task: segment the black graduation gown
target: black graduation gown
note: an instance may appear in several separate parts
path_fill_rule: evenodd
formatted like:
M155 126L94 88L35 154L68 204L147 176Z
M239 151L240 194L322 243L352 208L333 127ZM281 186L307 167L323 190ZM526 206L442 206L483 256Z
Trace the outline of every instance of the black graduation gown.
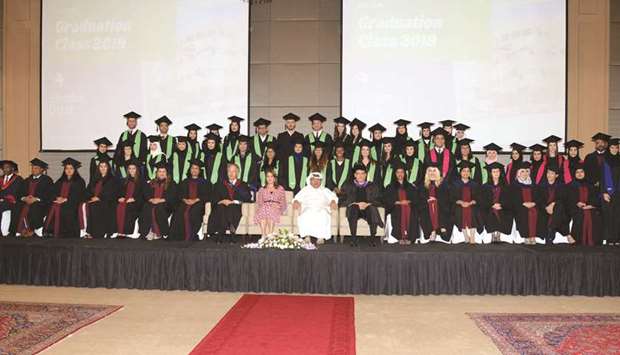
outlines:
M405 145L407 142L412 140L413 139L408 136L408 134L402 134L402 135L397 133L394 138L394 142L393 147L394 155L398 156L399 155L404 155Z
M203 166L204 177L207 183L207 190L208 192L212 191L213 187L222 181L225 176L226 172L226 163L225 154L221 153L217 150L205 150L203 156L203 160L204 168Z
M436 163L439 165L439 169L443 178L448 182L453 179L454 175L455 165L456 167L456 161L452 153L446 148L443 149L441 154L438 153L436 149L433 148L425 154L425 165L427 165L432 162L432 163ZM447 166L444 170L444 163L447 159Z
M349 158L345 158L345 160L339 164L335 158L329 162L327 166L326 177L326 182L325 186L336 193L339 199L339 205L343 207L343 203L341 200L343 193L341 190L343 186L347 183L351 181L352 177L352 168L353 164Z
M178 203L173 215L171 226L170 238L174 240L198 240L198 232L202 226L208 190L207 181L202 178L193 179L189 178L180 183L177 188L178 198ZM191 206L184 203L182 199L194 199L196 198L201 199Z
M513 160L511 159L509 163L506 165L505 172L505 176L507 184L511 184L516 180L516 176L519 169L515 167L522 161L522 159L518 160Z
M565 236L569 235L569 225L568 214L566 209L567 197L567 191L566 186L558 181L554 184L550 185L545 181L540 185L541 203L539 207L540 215L543 220L546 227L547 233L546 237L551 240L553 240L556 231ZM550 216L545 208L554 201L555 203L553 212Z
M409 240L414 241L419 238L419 229L418 215L416 207L418 203L418 193L415 186L405 180L402 185L397 181L393 181L388 187L384 193L384 204L386 211L390 216L392 227L391 235L398 239ZM396 205L395 203L402 200L408 200L411 202L407 205ZM403 231L407 233L405 235Z
M222 151L227 161L230 161L234 155L238 152L238 139L239 133L230 133L225 136L223 142L222 147ZM206 139L203 145L203 151L207 151L206 144Z
M53 185L53 181L48 175L40 175L36 180L31 176L24 180L22 184L22 192L19 194L23 197L30 195L41 200L29 205L22 201L18 201L17 210L17 233L23 233L26 229L35 230L40 228L43 226L44 218L49 208L51 190Z
M266 135L263 141L258 134L252 137L249 143L252 153L256 156L257 160L262 160L264 154L268 143L272 143L276 144L274 136Z
M418 189L418 209L420 225L426 238L430 236L433 231L440 235L445 239L449 239L452 231L451 211L450 198L450 192L447 183L442 183L438 188L431 184L427 189L424 185ZM431 202L428 201L431 194L432 189L437 201ZM445 228L446 232L442 233L441 230Z
M546 231L545 220L540 214L539 206L544 203L539 188L535 184L527 185L522 184L515 180L511 185L510 194L510 204L515 217L516 227L522 238L536 237L545 235ZM537 205L529 209L522 205L525 202L533 202Z
M110 156L107 154L103 154L99 152L97 152L95 156L90 159L89 176L89 182L91 182L97 174L99 162L103 159L110 159ZM109 160L112 171L110 172L113 174L117 173L116 172L115 165L113 160Z
M586 156L584 160L584 168L586 175L586 180L591 184L596 187L600 187L601 174L603 165L608 155L607 151L600 153L594 151Z
M265 157L260 164L257 181L259 186L265 186L266 182L266 171L270 170L275 173L276 182L280 182L280 162L276 159L269 163Z
M121 147L121 144L127 140L135 143L137 135L141 136L140 137L140 142L139 146L133 146L133 152L136 158L143 162L145 159L148 152L148 142L147 137L141 130L137 130L132 134L128 131L123 132L119 137L116 147ZM123 149L115 149L115 160L122 157Z
M540 170L543 169L543 160L541 159L542 160L538 161L531 160L530 176L531 176L533 183L537 185L539 183L535 180L538 175Z
M333 140L330 134L323 130L318 140L325 144L324 153L327 153L327 157L331 156L333 144ZM308 156L313 152L314 148L314 142L317 140L314 135L314 131L313 131L305 136L305 147L307 147L306 152Z
M605 239L609 243L616 243L620 242L620 218L617 217L620 216L620 156L609 156L605 163L601 179L601 191L610 195L610 202L606 202L603 198L601 208L602 212L603 226Z
M188 137L187 145L187 149L191 154L191 159L200 159L202 151L200 143L196 140L190 140Z
M160 143L162 151L166 157L171 157L174 152L176 148L176 137L172 136L173 135L168 134L165 139L160 137L161 140Z
M179 183L187 178L189 172L191 156L190 152L187 149L183 151L176 150L169 161L170 170L174 181L178 184Z
M380 163L381 167L381 175L382 177L380 185L382 189L386 189L392 182L395 179L394 174L394 164L398 158L394 157Z
M363 165L366 169L367 173L367 180L375 183L379 186L383 185L382 184L382 167L380 163L376 162L371 162L365 165L362 161L358 162ZM352 180L354 177L354 175L352 175Z
M144 202L144 190L146 183L140 179L137 181L130 177L121 180L118 187L115 206L114 223L115 232L126 235L130 235L134 233L136 221L140 215ZM126 199L133 198L135 202L117 202L121 197Z
M491 183L487 183L482 186L479 203L479 207L482 218L483 219L486 232L490 233L499 232L506 235L512 234L513 215L510 209L510 189L508 185L503 184L495 185ZM495 203L499 203L503 209L497 210L493 209L492 207Z
M450 201L452 208L453 221L460 232L465 228L476 228L480 234L483 229L483 225L479 211L478 202L479 204L481 198L480 185L474 181L470 180L465 184L461 179L457 179L450 188ZM466 202L475 201L477 202L466 209L455 203L459 200Z
M226 206L218 203L224 199L235 200L242 202L249 202L251 197L248 185L238 179L235 185L230 187L233 195L229 194L229 182L225 180L214 187L211 209L211 213L209 217L209 221L208 230L209 234L224 234L232 226L236 231L242 215L241 204L233 204Z
M569 165L569 169L572 180L576 179L575 178L575 171L577 170L577 166L582 164L584 163L580 157L576 156L577 157L567 157L568 163Z
M163 182L151 181L145 185L144 192L144 206L140 214L139 229L141 237L145 237L150 231L159 236L168 236L170 231L168 220L177 203L177 185L171 180L166 190ZM156 197L165 199L165 202L155 205L149 202L149 199Z
M15 173L10 177L5 185L4 180L4 176L0 177L0 221L1 221L3 211L11 211L11 215L9 229L9 233L16 233L16 223L18 218L17 213L18 202L22 197L21 193L22 191L23 179Z
M404 164L406 169L406 173L407 181L419 187L423 181L424 173L423 162L418 159L416 155L410 156L402 155L401 160Z
M85 182L81 177L76 176L69 180L64 176L56 181L52 188L50 209L49 208L45 223L45 233L56 238L80 238L80 226L78 214L78 209L80 205L84 200L86 192L86 187ZM60 204L55 204L53 201L58 197L63 197L67 198L67 202Z
M101 238L107 235L109 236L115 232L114 223L114 218L116 199L118 192L118 180L109 173L105 178L95 178L87 185L86 201L95 196L101 200L91 203L86 202L87 222L86 230L89 235L95 238Z
M600 203L598 189L588 182L576 180L569 185L568 194L568 205L571 212L572 222L571 235L578 244L590 246L597 245L601 245L603 240L602 231L602 223L600 213ZM579 201L595 207L594 209L584 210L576 206Z
M377 184L369 181L364 189L365 195L365 200L363 201L359 200L357 193L358 188L354 182L349 182L343 186L342 190L344 203L343 204L346 208L346 216L349 222L350 230L353 236L356 234L358 218L364 218L372 228L378 226L383 227L384 225L378 210L378 207L383 204L383 200L381 197L381 187ZM362 212L357 205L351 206L350 205L355 202L367 202L371 204Z
M288 156L293 154L294 144L293 142L300 141L300 142L304 140L304 135L296 131L291 134L289 134L287 130L278 134L276 140L276 155L280 161L285 160Z
M291 157L283 160L280 168L279 178L279 182L287 191L291 191L295 194L297 194L305 183L308 174L310 173L309 162L310 159L304 156L300 158ZM289 169L291 169L291 161L294 166L295 181L290 181L289 176ZM304 177L304 171L306 172Z
M475 166L470 169L471 173L470 179L475 182L480 186L486 183L485 178L485 171L480 160L476 156L475 158L468 160ZM456 163L457 167L453 170L454 174L453 180L457 180L460 179L460 168L458 168L458 164L462 161L458 160Z
M345 139L344 143L345 147L345 156L351 160L355 165L359 159L359 155L360 147L359 143L363 140L361 135L355 138L349 134Z

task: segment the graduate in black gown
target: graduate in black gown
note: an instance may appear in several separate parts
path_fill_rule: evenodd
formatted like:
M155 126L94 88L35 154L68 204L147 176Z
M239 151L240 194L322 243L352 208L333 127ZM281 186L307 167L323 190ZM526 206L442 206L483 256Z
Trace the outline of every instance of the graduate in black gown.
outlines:
M546 170L551 166L557 171L560 182L564 184L572 182L569 166L566 163L566 157L560 154L559 149L559 143L562 139L554 135L552 135L542 140L547 144L546 151L543 157L543 162L536 178L537 183L540 184L544 179L544 174L546 174Z
M338 197L341 207L343 202L342 198L343 196L342 187L351 180L352 172L352 164L350 159L346 157L345 145L341 142L336 142L334 145L334 157L328 162L326 177L326 187L334 192Z
M188 176L190 165L190 161L192 160L191 153L188 148L187 138L184 136L177 137L177 142L175 150L169 160L169 165L172 170L172 177L174 182L178 184L182 181Z
M309 173L309 158L304 153L304 141L298 139L293 142L293 153L286 158L282 160L281 172L279 172L279 177L280 183L287 191L291 191L296 194L305 186L306 180Z
M159 135L159 141L161 146L161 150L167 158L171 158L175 148L176 144L176 138L169 134L169 126L172 125L172 121L168 117L164 115L155 121Z
M228 134L224 137L223 142L222 151L227 161L231 161L238 150L238 138L240 135L240 123L245 120L240 117L236 116L232 116L227 119L230 121ZM203 144L203 151L205 148L206 140Z
M249 144L250 138L244 135L241 135L237 138L238 142L238 148L237 152L233 157L230 162L234 163L239 169L239 179L248 185L252 191L256 191L258 188L258 167L259 159L251 150Z
M555 238L556 233L560 233L563 236L567 237L570 243L575 242L569 235L569 222L566 208L567 198L567 192L566 185L562 183L559 175L558 166L553 164L546 167L546 175L544 180L539 186L541 197L541 203L539 207L540 213L540 217L544 220L545 230L544 238L547 245L552 245Z
M44 235L56 238L80 238L80 227L78 213L78 209L80 205L84 200L86 192L86 187L85 182L78 172L81 163L71 158L67 158L61 162L64 168L62 176L56 181L51 190L51 204L46 217L44 229Z
M516 178L518 167L523 161L523 151L526 147L518 143L513 143L509 146L511 146L511 151L510 160L506 166L505 173L506 181L509 186Z
M393 141L395 155L400 155L404 154L405 144L414 140L408 135L408 126L411 122L403 119L399 119L394 122L396 126L396 133L394 139L394 143Z
M357 225L359 219L364 219L368 224L370 228L370 246L376 246L375 239L377 227L383 227L384 225L378 210L382 203L381 192L381 186L367 180L367 173L365 167L360 164L356 164L353 169L354 176L352 181L345 184L342 189L344 200L343 206L346 206L346 217L348 221L352 239L351 246L357 246L358 241L357 234ZM381 235L379 243L383 244L383 238Z
M474 165L467 160L463 160L458 164L459 172L459 178L455 180L450 189L450 201L452 208L453 221L458 230L463 233L466 243L472 244L476 244L476 232L481 233L483 229L483 224L480 217L478 206L481 196L480 185L476 182L470 179L471 173Z
M116 198L118 194L118 181L112 174L112 169L109 162L105 157L99 160L96 172L87 186L85 204L86 221L87 221L85 239L110 237L115 233L114 222L114 217L116 202Z
M425 164L435 163L440 169L442 177L449 182L454 176L454 170L456 167L456 160L446 144L445 137L449 136L448 132L440 128L433 131L433 147L426 153Z
M424 122L417 125L420 129L420 137L418 141L418 146L416 150L418 155L418 159L423 162L426 160L426 156L431 148L433 147L431 128L433 125L433 123L427 122Z
M205 143L205 149L203 152L203 176L207 182L207 189L210 193L215 186L221 182L225 174L226 164L225 155L220 148L220 138L216 135L212 133L206 134Z
M36 232L43 227L44 218L49 207L51 189L53 185L52 179L45 174L48 167L47 163L37 158L30 161L32 167L30 176L23 181L22 186L22 190L20 194L21 197L17 207L17 227L16 231L21 237L41 236L41 231Z
M108 150L112 143L107 137L103 137L94 141L94 143L97 147L96 154L90 159L89 176L89 183L96 174L98 168L99 162L103 160L107 160L112 168L111 174L115 174L114 163L108 154Z
M574 179L574 174L577 166L584 163L580 156L580 149L583 148L584 144L577 140L571 140L565 143L565 147L567 158L564 163L567 164L570 172L571 180L564 182L568 184Z
M277 135L276 142L276 155L280 161L287 159L293 152L293 147L295 141L304 141L304 136L299 132L296 129L297 122L301 119L299 116L293 113L288 113L283 116L285 123L285 130Z
M319 141L323 143L325 147L328 156L331 156L331 153L333 144L333 140L330 134L325 132L323 124L328 119L319 113L315 113L308 118L311 123L311 132L305 136L306 150L307 155L314 150L315 142Z
M149 143L149 150L143 164L145 178L149 181L155 179L156 175L156 165L161 162L163 163L167 163L169 157L163 153L161 144L159 136L153 135L148 137Z
M194 123L191 124L184 127L187 131L187 136L186 134L187 142L187 149L189 153L190 159L201 159L202 153L201 145L198 140L198 133L201 129L201 127Z
M421 185L423 181L423 177L424 171L423 166L423 162L418 159L416 149L418 145L414 140L409 140L404 144L403 153L400 157L401 162L404 164L406 171L406 177L408 182L417 186Z
M379 162L381 158L381 155L383 151L384 140L383 139L383 134L386 130L386 128L380 124L376 124L368 128L370 133L371 145L371 156L375 161Z
M602 168L608 153L608 143L612 136L602 133L597 133L591 138L595 145L595 151L585 156L583 167L584 166L587 181L595 187L599 187L600 185Z
M145 159L148 151L148 145L147 136L142 131L137 128L138 120L142 116L132 111L124 115L128 129L121 134L116 145L115 161L123 151L117 148L122 146L123 143L128 141L132 143L133 153L136 158L142 161Z
M467 138L463 138L459 143L459 147L457 165L454 171L455 174L454 179L460 178L460 169L458 163L465 161L470 162L472 165L470 172L470 178L474 181L479 185L485 184L488 178L488 173L485 168L485 164L473 154L471 147L472 140Z
M360 144L363 140L362 133L367 124L356 118L351 121L350 126L350 133L344 142L345 146L346 156L353 162L357 162L359 159L360 148Z
M216 185L212 194L212 206L211 213L214 217L209 219L212 224L208 227L209 233L215 236L215 240L218 244L224 242L228 230L231 243L236 243L236 233L242 214L242 203L251 201L251 195L247 184L238 178L239 168L234 164L227 164L226 177L220 184Z
M171 223L170 239L190 241L199 239L198 233L202 227L205 210L205 203L207 199L208 189L207 182L202 176L202 162L198 160L191 160L190 165L189 176L180 183L177 188L178 202Z
M620 140L616 138L609 140L609 152L604 162L601 175L602 203L601 207L603 220L604 238L608 245L618 245L620 242L620 209L620 156L619 149Z
M545 147L539 144L535 144L529 147L531 151L530 158L530 164L531 162L530 171L530 175L534 184L538 185L542 180L544 168L543 165L543 159Z
M470 126L460 123L453 126L454 131L455 129L453 144L454 149L453 150L456 159L459 161L461 160L460 155L460 145L462 140L466 139L465 134L465 133L469 128L470 130Z
M2 221L4 211L9 211L10 215L8 223L8 229L1 231L2 236L15 236L16 230L16 223L18 218L17 203L21 198L22 187L23 181L22 177L18 175L18 165L14 161L6 160L0 164L4 174L1 178L3 183L0 186L0 221Z
M541 193L539 188L534 183L531 177L531 164L528 162L522 162L516 167L517 173L515 180L511 185L511 193L510 197L511 207L515 215L516 227L525 244L533 245L536 244L536 237L546 235L546 227L544 223L544 219L540 214L539 206L543 204Z
M347 127L351 122L346 118L341 116L334 119L334 125L333 144L339 143L344 144L347 140L349 136L347 132ZM333 148L332 153L333 155Z
M452 226L450 196L449 184L442 178L439 166L435 163L427 163L423 183L418 189L418 208L420 224L425 237L431 241L437 241L438 238L445 242L449 242L451 238Z
M506 235L510 235L512 231L513 221L513 215L510 209L510 191L503 175L504 169L503 165L497 162L487 165L487 169L489 172L489 179L487 183L483 185L480 200L480 210L484 223L486 232L491 234L492 242L501 242L501 234Z
M120 238L130 237L135 238L140 237L136 230L136 224L144 203L144 191L146 184L142 177L140 168L141 164L136 158L126 164L126 169L127 173L125 178L120 179L117 191L116 202L114 212L114 217L115 237Z
M450 152L454 155L456 152L457 144L455 144L455 138L452 133L453 131L453 126L456 122L454 120L446 119L448 120L443 120L439 122L441 125L442 129L446 132L445 139L445 147L447 147Z
M378 184L382 183L382 168L378 161L372 157L372 143L367 140L363 140L360 144L360 152L358 161L354 163L363 165L367 173L367 177L368 181Z
M399 245L409 245L419 239L420 230L417 211L416 207L418 194L416 187L407 180L405 166L401 161L394 164L394 180L387 188L384 193L384 203L386 211L386 215L389 214L391 219L392 229L391 235L399 240Z
M262 160L267 144L275 142L275 138L269 134L269 126L271 125L271 121L268 120L261 117L254 122L255 134L252 138L251 143L251 151L255 156L258 162Z
M155 164L156 173L154 178L145 185L143 194L144 204L140 215L139 226L140 237L149 240L156 240L168 237L170 232L169 218L177 203L177 188L168 171L168 165L164 162L160 162Z
M391 183L394 177L394 170L393 165L399 160L397 155L394 150L394 138L390 137L385 137L384 139L383 150L380 156L380 164L381 168L382 182L380 186L382 190L383 189L387 188Z
M127 165L131 162L137 160L133 152L133 142L129 141L122 142L120 147L116 149L122 153L115 155L115 161L114 166L115 170L114 174L117 178L121 179L127 177ZM142 165L140 161L139 168L142 171Z
M577 167L575 174L575 178L569 186L568 195L568 201L567 205L571 212L572 222L571 231L571 235L577 244L588 246L601 245L603 240L602 229L602 223L600 213L600 207L599 190L586 179L585 167Z
M276 182L280 181L279 175L280 171L280 162L277 155L276 150L277 146L275 142L267 143L264 156L260 163L259 170L259 183L261 187L266 185L266 176L268 171L271 171L276 179Z

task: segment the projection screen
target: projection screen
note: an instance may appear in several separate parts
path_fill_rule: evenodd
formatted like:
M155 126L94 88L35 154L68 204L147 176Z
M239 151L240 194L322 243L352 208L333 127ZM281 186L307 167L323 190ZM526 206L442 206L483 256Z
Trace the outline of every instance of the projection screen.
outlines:
M42 0L42 83L41 113L42 127L41 144L43 150L75 150L94 149L93 140L105 135L115 142L125 125L122 115L132 110L143 115L139 128L148 133L155 133L155 119L167 114L173 122L171 133L175 135L185 135L184 126L194 122L204 127L209 123L217 123L227 128L227 117L232 115L247 116L248 106L248 46L249 6L245 0Z
M551 134L565 138L566 93L566 0L477 0L473 1L451 0L343 0L342 114L346 117L357 117L370 124L379 122L390 128L389 134L394 134L393 120L408 119L416 123L449 119L464 123L472 127L468 135L476 141L472 147L477 150L490 141L506 147L514 141L530 145ZM410 133L417 137L417 129L410 129Z

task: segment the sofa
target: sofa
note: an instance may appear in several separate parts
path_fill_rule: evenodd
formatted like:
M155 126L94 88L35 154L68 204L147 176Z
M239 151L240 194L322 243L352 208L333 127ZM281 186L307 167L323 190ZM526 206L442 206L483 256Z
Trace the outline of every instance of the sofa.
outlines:
M255 211L255 203L242 203L242 217L237 232L238 235L261 235L260 227L253 222ZM275 228L284 228L289 230L296 234L299 233L297 222L299 211L292 209L293 192L287 191L286 198L289 205L286 212L281 218L280 224ZM346 207L341 207L332 211L332 236L350 236L350 232L348 222L346 218ZM363 220L358 220L358 236L370 236L370 229L367 223ZM210 202L205 205L205 215L203 219L203 231L206 231L206 225L211 209ZM379 212L385 223L385 209L379 206ZM385 232L383 228L378 228L377 235L383 235Z

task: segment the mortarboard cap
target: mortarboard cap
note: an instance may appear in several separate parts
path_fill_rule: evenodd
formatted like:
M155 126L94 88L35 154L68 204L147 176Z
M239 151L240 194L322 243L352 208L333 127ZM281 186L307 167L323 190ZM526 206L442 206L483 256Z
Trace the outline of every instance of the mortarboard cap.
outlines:
M459 146L460 145L465 145L467 146L471 145L472 141L473 142L475 141L472 139L466 138L464 138L458 141Z
M128 118L133 118L138 119L142 117L141 115L133 111L130 112L125 114L123 117Z
M600 140L607 142L608 142L610 138L611 140L611 136L607 134L600 132L591 137L593 141Z
M459 131L465 131L469 129L470 129L470 127L464 124L460 123L457 124L452 127Z
M411 121L406 120L402 119L398 119L400 120L397 120L393 123L397 126L407 126L412 123L411 122Z
M620 141L620 138L613 138L609 140L609 145L619 145Z
M503 171L504 167L505 166L498 162L494 162L485 166L490 171L494 169L499 169Z
M78 169L80 166L81 168L81 162L78 161L70 157L68 157L61 162L62 166L72 165L75 169Z
M530 169L531 167L531 163L528 161L523 161L517 164L517 170L522 169Z
M369 131L372 132L378 131L385 132L386 130L386 128L380 124L378 123L368 128Z
M239 122L244 121L244 119L240 117L236 116L232 116L228 117L228 120L232 121L230 122L234 122L241 123Z
M254 127L265 126L269 126L271 123L272 122L266 119L261 117L262 118L258 118L253 124Z
M161 142L161 140L160 136L156 135L150 135L148 138L149 142L153 143L157 142Z
M30 161L30 165L37 166L43 169L47 169L49 165L49 164L37 158L35 158Z
M312 115L308 118L311 121L318 121L324 122L326 121L326 117L320 114L320 113L316 113Z
M341 116L336 118L332 121L337 124L342 124L347 125L351 122L349 120L344 117Z
M359 142L360 147L372 147L372 142L366 139L364 139Z
M158 125L162 125L160 124L165 123L171 126L172 122L168 117L164 115L156 120L155 119L155 123Z
M572 139L574 140L570 140L564 144L565 148L575 147L579 149L583 147L584 145L585 144L577 140Z
M250 137L249 137L245 135L239 135L238 137L238 141L241 142L248 143L250 141Z
M207 129L211 131L216 131L222 129L223 127L218 124L213 123L205 127Z
M361 164L357 163L359 164L355 164L353 168L353 172L357 172L357 171L361 170L365 172L366 172L366 167L362 164Z
M429 128L430 129L434 124L430 122L423 122L417 125L417 126L423 129L425 128Z
M440 135L446 137L448 134L448 132L441 127L439 127L437 128L430 133L434 136Z
M192 159L189 161L190 165L194 165L202 168L203 166L203 164L201 160L197 159Z
M556 143L562 140L561 138L554 135L551 135L546 138L542 140L544 142L548 144L549 143Z
M456 121L451 120L447 119L449 120L443 120L438 122L444 127L449 127L454 126L452 125L456 123Z
M184 128L189 131L192 130L197 131L201 130L201 127L194 123L191 124L184 127Z
M511 149L516 151L521 152L527 148L527 147L518 143L513 143L510 145Z
M104 144L102 145L111 146L113 145L111 141L106 137L102 137L94 141L94 144L98 146Z
M216 142L219 142L221 138L217 135L213 133L210 132L204 136L206 139L207 140L212 140Z
M529 147L529 149L533 151L541 151L541 152L545 150L546 148L546 147L539 144L535 144Z
M300 119L301 118L297 115L290 112L283 116L284 121L285 120L290 120L299 121Z
M469 168L469 169L473 168L474 164L467 160L462 160L458 163L457 167L461 169L464 168Z
M361 130L362 130L367 126L366 123L365 123L357 118L355 118L351 121L350 126L356 126Z
M188 139L188 137L184 136L177 136L177 143L187 143Z
M502 149L503 148L494 143L491 143L486 145L482 148L486 151L493 151L500 152Z
M165 159L160 160L162 161L156 162L151 163L152 167L158 169L165 168L163 169L168 169L168 165Z

